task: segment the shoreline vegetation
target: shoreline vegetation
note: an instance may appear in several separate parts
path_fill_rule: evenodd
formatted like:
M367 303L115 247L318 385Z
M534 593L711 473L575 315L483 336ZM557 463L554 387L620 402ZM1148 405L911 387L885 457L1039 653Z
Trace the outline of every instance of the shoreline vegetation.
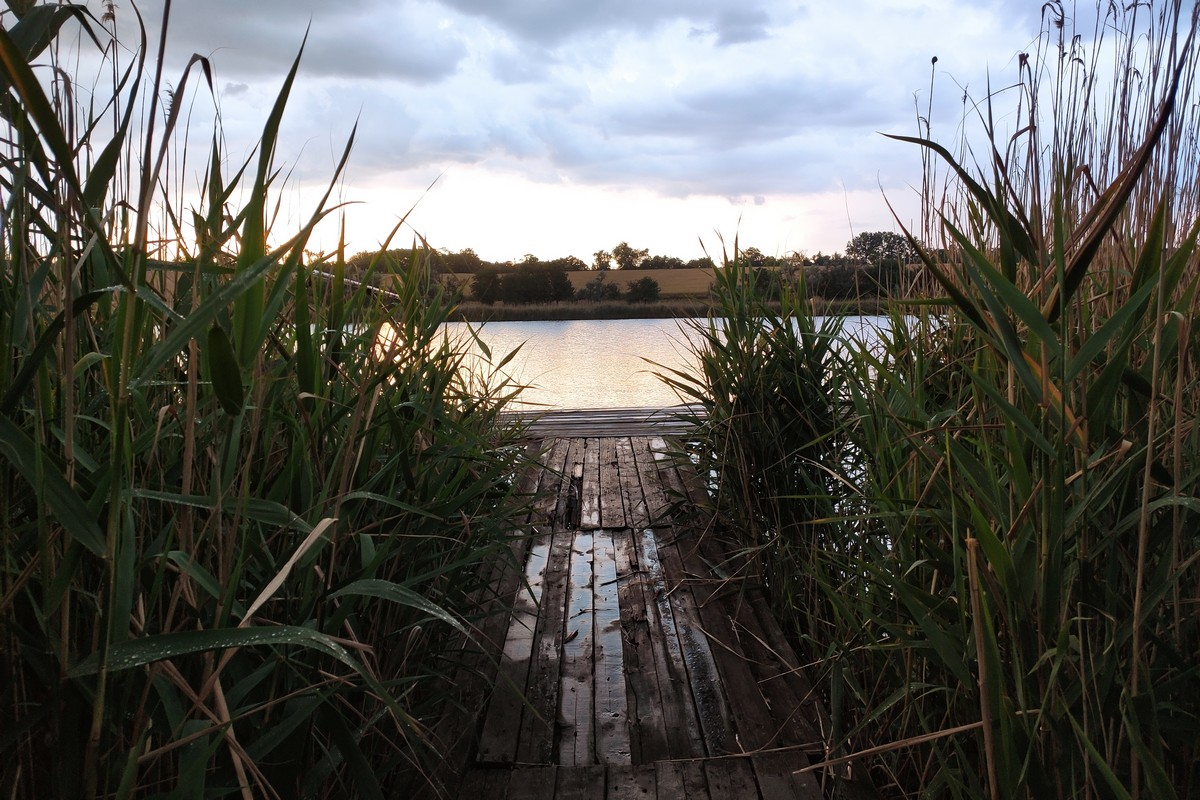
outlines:
M531 491L516 480L531 456L499 419L521 389L499 377L509 353L482 364L439 333L463 293L438 281L430 251L389 251L403 220L374 255L312 257L306 247L350 156L353 132L325 197L295 231L270 229L282 189L273 156L302 52L286 73L250 161L228 165L221 129L185 136L189 108L215 93L212 64L198 55L174 81L162 74L163 56L115 42L112 2L98 19L79 5L11 3L0 31L0 526L0 795L17 798L446 796L438 721L461 673L479 663L477 600L488 595L489 566L511 557ZM733 244L697 307L668 297L660 309L697 314L696 372L661 377L706 412L694 441L679 453L711 479L703 530L730 546L729 562L712 566L735 587L762 586L830 714L819 778L832 793L846 776L888 799L1182 799L1200 794L1200 229L1200 107L1195 102L1197 11L1172 2L1098 3L1096 28L1083 30L1052 0L1005 90L982 99L981 129L948 148L933 140L928 111L908 142L922 166L923 220L907 239L921 268L881 310L895 316L878 353L846 352L831 335L839 319L814 320L813 281L766 281L756 255ZM109 66L85 93L75 85L73 46L96 47ZM198 187L179 185L183 163L207 165ZM188 139L213 142L211 153L182 152ZM479 313L508 313L495 296Z
M161 35L143 38L138 51L116 42L113 3L99 19L79 5L11 3L0 31L0 795L17 798L428 796L444 743L431 730L467 655L475 648L471 599L488 589L482 565L510 558L513 522L527 501L516 482L528 456L498 415L519 389L456 346L440 331L452 303L420 263L391 264L387 302L368 288L383 260L372 262L354 284L340 254L312 264L306 250L314 226L329 215L328 194L297 230L272 230L270 221L284 189L274 159L300 55L265 116L259 143L246 163L227 163L219 118L209 135L183 130L191 110L213 95L212 64L198 55L173 81L143 43L167 39L168 0ZM72 46L97 47L109 63L90 92L77 93ZM200 186L183 186L179 170L161 165L201 164ZM184 152L184 142L210 140L211 153ZM328 193L335 190L353 142L352 133Z
M720 301L703 299L678 299L646 303L577 301L540 304L489 305L468 301L461 301L452 308L451 317L456 320L477 323L496 321L532 321L634 319L703 318L720 311ZM820 298L812 298L808 303L806 313L818 316L874 315L883 313L891 306L887 301L873 297L860 300L845 300L825 301ZM766 300L765 308L778 315L781 307L780 301Z
M1200 117L1194 99L1199 53L1195 4L1098 4L1095 28L1080 28L1057 1L1043 5L1042 33L1020 57L1012 88L987 97L979 137L950 150L924 136L899 138L917 149L924 163L922 242L939 242L955 256L945 261L921 247L924 306L910 304L886 331L878 352L847 352L830 344L837 322L812 319L803 292L785 293L780 309L768 305L751 272L732 257L717 279L718 318L697 323L696 374L665 373L682 398L703 408L698 437L685 453L710 480L712 530L734 553L720 568L734 585L762 585L831 715L826 762L812 766L817 775L869 783L884 798L1192 798L1200 793L1200 341L1200 189ZM989 126L1002 118L1016 133Z

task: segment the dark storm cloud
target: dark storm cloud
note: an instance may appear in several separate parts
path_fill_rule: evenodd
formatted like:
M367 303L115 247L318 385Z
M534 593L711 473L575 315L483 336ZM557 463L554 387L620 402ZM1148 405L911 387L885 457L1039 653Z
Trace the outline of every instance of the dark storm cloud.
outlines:
M878 185L879 165L905 155L881 136L865 132L848 137L826 132L809 132L803 134L731 150L681 149L648 140L641 141L638 147L613 148L604 159L572 163L569 170L583 182L649 187L668 196L717 195L732 198L751 198L756 195L791 194L847 189L873 189Z
M890 100L876 96L872 88L848 82L813 81L799 76L773 78L757 84L713 87L681 92L616 110L612 117L614 129L624 134L663 136L723 147L789 137L808 128L869 128L885 125L903 110L903 99Z
M736 8L720 13L710 29L716 36L717 44L723 46L748 43L768 39L770 18L763 10Z
M482 18L520 39L554 47L570 38L616 30L642 30L673 20L689 20L701 28L712 29L724 42L749 41L765 36L766 15L747 2L735 3L719 0L608 0L602 3L591 0L441 0L445 5L467 14Z
M435 82L455 72L467 54L467 46L455 32L435 26L426 7L408 3L387 3L376 0L345 0L336 4L314 0L209 0L174 4L170 24L169 50L178 58L192 52L210 56L220 75L248 78L282 75L308 36L301 65L304 74L330 77L398 79L418 83ZM155 32L161 21L161 6L146 11L147 28ZM132 21L127 15L122 21L127 25Z
M1017 0L894 0L857 6L801 4L779 0L249 0L190 0L174 4L170 47L180 59L193 51L212 56L222 91L223 115L231 133L242 125L254 132L308 29L300 76L284 121L285 156L317 147L335 152L337 141L360 119L351 170L372 175L477 163L546 181L647 188L669 195L713 195L747 200L783 193L876 188L880 181L903 182L888 165L916 163L916 155L874 131L912 129L914 95L927 89L929 56L938 54L940 70L987 67L980 46L1003 33L1002 12ZM962 90L940 76L940 96L955 106ZM1027 42L1004 35L1006 54Z

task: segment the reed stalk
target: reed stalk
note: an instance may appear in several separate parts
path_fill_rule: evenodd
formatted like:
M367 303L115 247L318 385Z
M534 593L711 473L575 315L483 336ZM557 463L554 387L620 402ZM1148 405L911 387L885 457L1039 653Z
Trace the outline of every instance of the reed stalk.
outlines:
M882 797L1192 797L1197 791L1200 623L1193 606L1200 582L1197 424L1200 377L1195 368L1200 213L1194 176L1200 168L1195 91L1197 11L1178 3L1099 4L1092 15L1051 2L1043 7L1043 31L1018 63L1012 86L977 103L980 132L948 147L927 136L904 137L924 154L925 217L948 261L922 248L927 296L894 308L880 347L819 354L801 339L763 356L775 329L807 329L802 302L776 316L756 309L752 286L730 268L714 316L739 318L723 332L714 323L698 357L718 365L692 383L673 376L677 388L710 410L696 451L713 478L715 532L753 561L778 614L817 670L833 724L827 781L868 780ZM802 391L813 403L787 407L807 420L777 428L772 406Z
M269 212L283 192L274 158L299 58L288 73L263 126L256 162L228 167L217 128L199 187L178 184L188 159L185 109L211 89L214 64L193 56L166 109L156 105L165 70L166 18L150 65L145 36L130 62L119 65L112 4L100 21L75 5L32 5L4 16L0 37L0 439L0 687L0 792L9 797L282 796L423 792L437 755L426 726L444 700L454 646L471 627L466 599L477 586L480 561L509 553L515 475L525 456L498 424L498 413L519 388L465 369L466 345L446 341L440 329L453 310L421 262L373 264L397 289L386 301L363 287L346 287L342 255L314 262L305 252L314 228L334 211L330 199L353 143L353 132L325 196L297 231L272 230ZM71 39L95 47L111 63L90 93L109 102L81 105L69 69Z

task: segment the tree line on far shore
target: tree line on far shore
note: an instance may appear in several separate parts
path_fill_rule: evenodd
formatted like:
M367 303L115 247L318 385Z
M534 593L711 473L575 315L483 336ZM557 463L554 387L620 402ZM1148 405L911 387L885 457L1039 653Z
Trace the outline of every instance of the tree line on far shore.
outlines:
M510 304L550 303L568 301L601 301L658 302L661 294L660 283L648 275L626 283L625 290L606 276L622 270L714 269L716 265L710 257L687 260L668 255L653 255L622 241L610 250L596 251L590 264L572 255L545 260L528 253L521 261L492 262L481 259L471 247L453 253L425 247L392 249L381 255L388 261L405 264L414 258L426 261L434 275L464 298L490 305L499 302ZM806 255L800 251L781 256L769 256L753 246L738 250L737 259L754 270L760 289L773 296L803 279L809 296L835 300L903 294L911 276L911 266L917 259L916 251L904 236L886 231L861 232L848 242L844 253ZM350 276L364 274L381 253L363 252L346 261ZM566 273L594 271L596 276L577 289Z

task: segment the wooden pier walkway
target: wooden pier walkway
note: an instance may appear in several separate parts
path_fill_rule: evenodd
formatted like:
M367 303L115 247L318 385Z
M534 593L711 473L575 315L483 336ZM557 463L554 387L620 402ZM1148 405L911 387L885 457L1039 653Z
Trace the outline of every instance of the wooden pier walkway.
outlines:
M441 789L447 796L493 800L613 800L617 798L807 800L834 796L815 773L796 772L825 756L827 719L799 664L754 585L738 578L732 561L699 528L687 507L703 494L694 474L679 469L667 453L668 442L651 427L630 423L625 435L609 430L602 436L555 436L539 440L544 467L525 476L526 489L537 496L529 523L534 535L519 551L524 574L497 566L493 602L514 611L485 617L480 632L501 657L488 660L480 652L472 668L488 677L466 690L458 717L444 722L441 731L447 758Z

